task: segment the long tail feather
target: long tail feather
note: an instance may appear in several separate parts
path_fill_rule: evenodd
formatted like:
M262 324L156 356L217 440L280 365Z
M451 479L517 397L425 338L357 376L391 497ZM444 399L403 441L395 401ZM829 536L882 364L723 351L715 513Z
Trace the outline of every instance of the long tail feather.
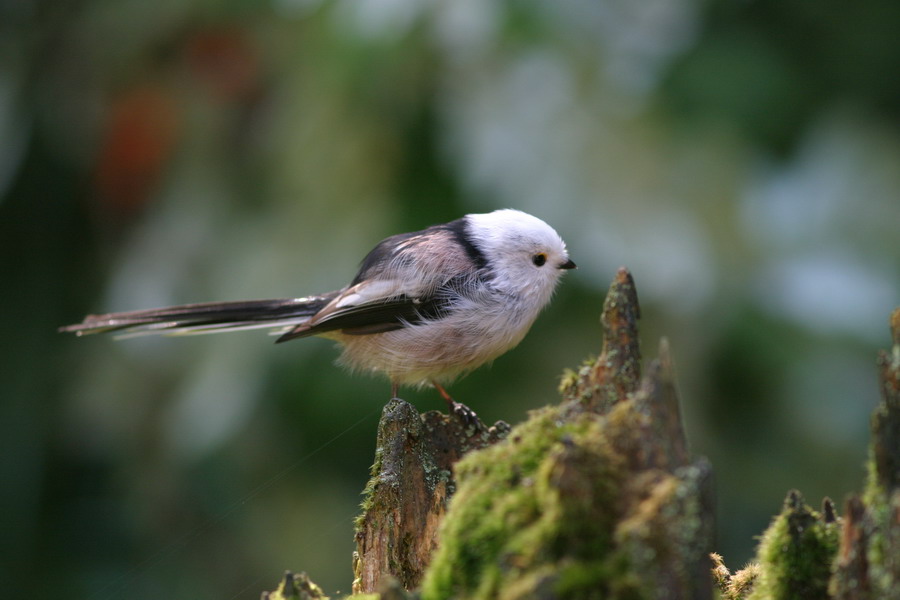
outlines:
M297 298L189 304L164 308L94 315L88 315L81 323L60 327L59 332L69 332L81 335L111 332L121 332L123 337L143 335L192 335L251 329L291 327L303 322L316 313L330 301L338 292L319 296Z

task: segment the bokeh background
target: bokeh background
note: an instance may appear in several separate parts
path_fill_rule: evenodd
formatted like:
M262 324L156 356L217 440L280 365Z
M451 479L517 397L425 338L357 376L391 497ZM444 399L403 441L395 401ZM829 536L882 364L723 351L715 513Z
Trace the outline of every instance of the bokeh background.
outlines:
M54 330L87 314L199 301L294 296L335 289L350 280L363 253L387 235L494 208L517 207L547 220L564 236L578 265L522 346L451 388L486 420L522 421L529 409L554 400L559 374L601 347L597 320L605 290L619 264L632 269L642 303L644 355L651 357L662 334L672 341L691 446L715 465L719 514L717 548L735 568L751 557L758 536L790 488L799 488L812 503L862 488L869 414L879 398L873 357L889 343L887 317L900 298L900 6L895 0L826 1L606 0L508 1L335 0L203 1L0 0L0 374L0 588L11 597L251 599L275 585L283 569L305 570L329 592L350 591L353 520L373 455L377 422L389 385L338 370L330 341L306 340L277 347L261 332L181 339L73 338ZM443 408L436 393L404 392L421 410Z

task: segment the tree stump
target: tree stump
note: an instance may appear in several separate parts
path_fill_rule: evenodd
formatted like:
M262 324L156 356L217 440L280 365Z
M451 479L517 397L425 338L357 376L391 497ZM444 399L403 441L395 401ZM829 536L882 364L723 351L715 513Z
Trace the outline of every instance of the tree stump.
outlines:
M485 447L503 439L511 427L502 421L489 428L478 419L467 419L455 414L448 415L433 411L420 415L413 406L397 397L385 406L378 430L376 455L371 478L364 492L363 512L356 522L356 549L353 562L354 578L353 593L367 593L379 591L382 577L389 574L408 590L418 586L437 543L438 529L455 489L453 466L463 455L472 450Z
M713 578L725 600L775 600L801 597L840 600L900 600L900 308L891 316L892 350L878 355L882 400L872 416L872 438L865 492L848 499L842 519L829 499L815 512L795 490L789 493L783 507L761 539L757 561L732 575L719 555L710 555L714 507L709 463L690 457L683 429L668 342L661 341L658 356L641 375L637 322L640 312L631 275L622 268L610 288L601 319L605 338L600 356L563 376L561 403L532 412L528 420L512 429L502 421L492 426L434 412L420 416L408 403L395 398L385 408L378 434L376 458L357 529L354 593L371 592L380 600L468 598L514 599L599 598L709 599ZM272 598L322 598L321 591L304 576L287 576Z
M830 500L826 498L821 512L814 511L804 504L799 492L790 492L781 513L775 517L762 537L755 562L732 576L719 555L715 555L715 577L725 600L788 600L794 598L833 600L900 600L900 307L891 315L892 350L880 352L877 360L882 397L872 416L867 480L864 494L850 496L846 501L843 517L838 517Z

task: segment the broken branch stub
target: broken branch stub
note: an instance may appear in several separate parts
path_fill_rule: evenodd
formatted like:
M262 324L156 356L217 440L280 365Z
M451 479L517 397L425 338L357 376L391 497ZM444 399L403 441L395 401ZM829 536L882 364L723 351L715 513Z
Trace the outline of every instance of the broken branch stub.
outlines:
M452 471L454 463L467 452L490 445L503 438L510 426L501 421L489 428L476 417L474 421L433 411L420 415L412 405L396 397L385 406L378 430L376 457L370 480L364 492L363 512L356 522L353 593L371 593L377 591L382 577L387 574L396 579L403 588L410 589L417 587L437 543L437 531L455 487Z
M641 374L641 356L638 324L640 309L633 278L628 270L623 267L618 270L606 296L600 320L603 334L603 342L600 355L582 367L578 373L570 372L561 388L564 400L580 400L580 406L569 406L573 410L586 410L602 414L608 412L617 403L622 401L639 387Z

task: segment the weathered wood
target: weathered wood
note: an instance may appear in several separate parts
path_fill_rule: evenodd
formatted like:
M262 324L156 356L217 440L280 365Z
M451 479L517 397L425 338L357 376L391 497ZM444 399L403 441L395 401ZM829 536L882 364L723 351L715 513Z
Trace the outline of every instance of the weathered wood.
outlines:
M354 576L353 593L367 593L379 590L382 577L387 574L395 578L405 590L417 587L437 543L438 529L455 488L453 466L466 452L492 444L503 438L509 430L509 425L501 421L489 428L470 413L443 414L433 410L421 415L407 402L394 398L384 409L378 431L376 457L369 483L364 493L363 513L356 522L356 550L353 563Z
M835 577L833 588L835 600L867 600L872 597L872 586L869 575L869 563L867 550L870 542L869 536L872 529L865 505L858 496L851 496L846 502L840 546L835 564Z
M560 390L565 401L580 399L581 407L573 404L569 408L590 410L600 413L606 413L617 403L622 401L639 387L641 374L641 355L638 322L640 315L640 308L633 279L629 271L623 267L618 270L605 299L600 319L603 335L601 352L597 358L589 361L576 372L570 370L566 372Z
M645 466L660 468L670 472L689 463L690 458L676 389L674 369L668 342L664 339L660 342L658 358L652 361L647 370L647 375L633 395L637 410L641 411L647 417L640 431L635 433L641 437L637 452L645 456Z
M874 471L874 479L872 483L885 493L890 494L896 490L900 490L900 307L893 312L891 320L893 343L892 352L880 351L877 362L880 376L882 400L872 416L872 456Z

